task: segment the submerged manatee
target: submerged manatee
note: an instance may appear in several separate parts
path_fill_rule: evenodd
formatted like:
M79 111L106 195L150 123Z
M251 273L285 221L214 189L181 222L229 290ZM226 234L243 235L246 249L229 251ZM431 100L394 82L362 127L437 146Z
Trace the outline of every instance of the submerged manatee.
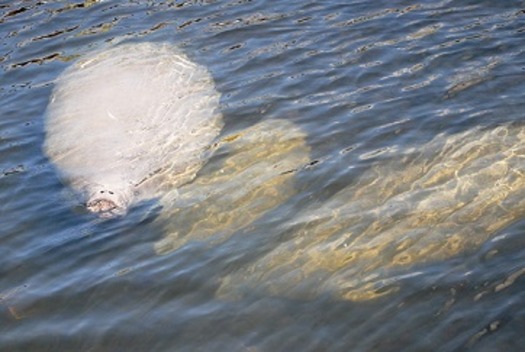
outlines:
M508 125L495 128L480 128L453 135L439 135L425 145L409 151L392 162L378 165L365 174L355 183L346 187L321 206L310 207L290 221L289 226L295 232L249 266L240 268L223 279L218 294L227 297L259 293L305 299L310 299L322 294L330 294L338 298L358 301L372 299L397 290L400 278L417 275L412 266L445 259L476 249L496 233L525 215L525 126Z
M295 182L296 171L309 162L309 148L306 143L306 135L298 126L286 120L277 119L264 121L246 129L229 134L221 138L213 148L217 149L213 158L194 181L167 193L160 201L165 210L159 218L164 219L167 235L154 245L158 254L164 254L175 250L190 241L204 242L210 245L218 244L226 239L236 231L248 225L271 209L277 206L296 193Z
M220 95L216 90L211 76L205 68L192 62L175 47L165 44L142 43L122 45L87 55L67 69L58 77L46 115L46 130L45 153L57 167L64 181L81 196L89 210L103 217L108 217L125 214L128 208L139 201L158 197L168 190L191 181L203 163L203 154L220 132L223 124L221 115L218 108Z

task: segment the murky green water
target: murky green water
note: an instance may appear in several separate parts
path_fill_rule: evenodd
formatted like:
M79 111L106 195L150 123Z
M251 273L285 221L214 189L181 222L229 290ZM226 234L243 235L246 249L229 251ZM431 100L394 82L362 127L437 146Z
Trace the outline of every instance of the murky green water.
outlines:
M0 99L0 351L512 351L524 346L525 202L525 126L523 122L525 82L525 3L477 1L327 2L287 1L45 2L0 2ZM76 59L91 51L120 42L168 42L181 48L192 60L208 68L222 96L220 106L226 123L213 155L193 182L157 201L146 202L132 208L124 218L99 221L90 216L59 180L57 168L44 156L45 114L55 78Z

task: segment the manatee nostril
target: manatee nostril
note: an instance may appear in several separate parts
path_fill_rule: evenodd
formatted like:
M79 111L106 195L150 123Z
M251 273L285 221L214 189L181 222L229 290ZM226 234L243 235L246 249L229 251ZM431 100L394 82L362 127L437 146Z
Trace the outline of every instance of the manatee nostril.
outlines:
M109 191L107 192L111 195L115 194L113 193L115 192Z

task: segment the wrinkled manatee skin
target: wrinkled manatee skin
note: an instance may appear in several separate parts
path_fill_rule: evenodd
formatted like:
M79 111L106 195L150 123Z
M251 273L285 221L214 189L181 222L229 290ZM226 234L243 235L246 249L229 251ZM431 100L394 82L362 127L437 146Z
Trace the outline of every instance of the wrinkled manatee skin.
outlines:
M176 48L167 44L142 43L120 45L86 55L69 67L57 78L46 114L44 151L57 168L63 181L78 194L89 210L108 216L124 214L129 207L139 201L157 197L168 189L182 185L192 180L203 163L203 153L213 142L221 130L223 123L219 108L220 95L216 90L211 76L206 69L192 62Z
M525 216L525 126L505 125L494 128L478 128L454 135L439 135L425 145L407 151L391 162L379 164L363 174L360 179L337 193L321 207L312 207L297 215L293 222L297 229L295 235L281 243L248 266L240 268L223 278L217 295L226 298L239 297L256 293L300 299L310 299L327 294L337 299L360 301L374 299L399 290L398 278L419 275L412 268L416 265L435 262L476 250L499 231Z

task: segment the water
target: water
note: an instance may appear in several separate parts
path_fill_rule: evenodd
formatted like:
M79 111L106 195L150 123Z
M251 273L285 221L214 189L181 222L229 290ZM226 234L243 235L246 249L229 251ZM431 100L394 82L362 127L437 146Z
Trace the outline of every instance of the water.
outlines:
M198 351L390 351L519 350L524 343L523 277L525 273L523 156L524 26L524 2L461 1L379 2L232 1L214 2L23 2L1 3L1 28L0 209L2 228L0 232L0 351L114 351L119 350ZM225 202L216 186L216 197L205 200L202 212L188 211L167 224L154 215L144 218L141 206L119 220L97 222L69 197L54 167L43 155L44 115L55 78L79 56L115 41L165 41L175 44L211 72L222 95L221 106L225 121L224 136L267 125L280 130L279 119L297 125L305 132L309 158L279 186L285 195L258 215L238 222L236 231L223 230L209 215L254 208L257 197L238 198L236 203ZM171 227L196 229L180 243L158 251ZM198 182L205 184L230 156L227 150L210 160ZM204 220L218 228L202 236L196 220ZM239 192L248 194L250 178Z

